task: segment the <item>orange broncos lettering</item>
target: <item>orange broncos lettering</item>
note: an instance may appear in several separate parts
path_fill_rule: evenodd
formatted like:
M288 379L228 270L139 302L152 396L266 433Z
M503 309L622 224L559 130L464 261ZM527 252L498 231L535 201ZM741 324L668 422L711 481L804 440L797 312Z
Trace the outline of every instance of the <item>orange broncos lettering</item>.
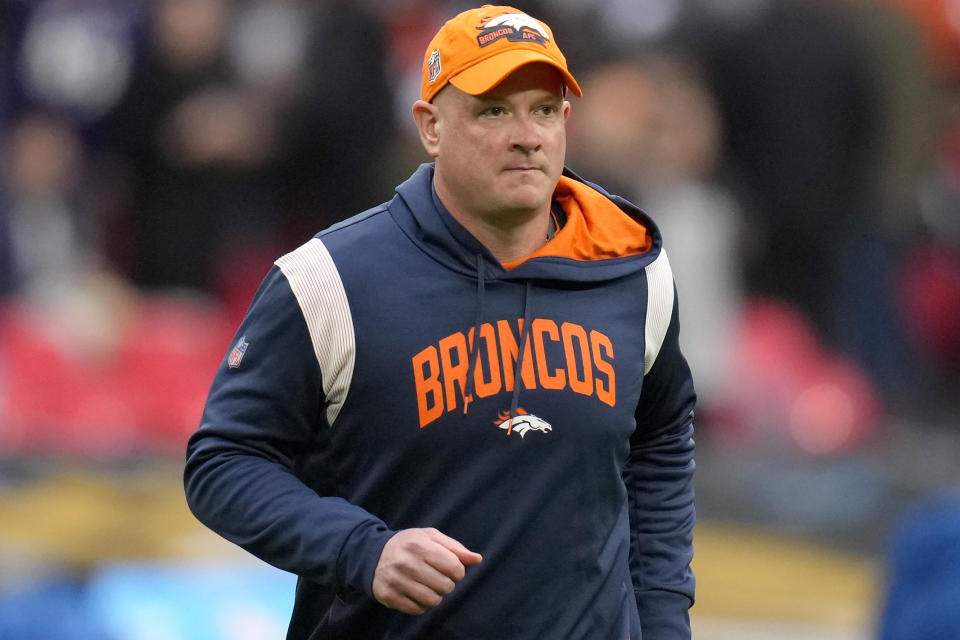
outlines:
M448 412L461 408L466 413L475 396L485 398L501 393L514 391L516 362L519 356L519 338L523 329L523 319L517 319L514 324L506 320L481 324L478 336L473 331L449 334L414 355L412 361L420 427L425 427ZM559 326L553 320L538 318L532 321L530 334L523 353L520 377L525 389L539 388L554 390L568 389L580 395L593 396L611 407L616 405L616 389L613 345L609 337L596 330L587 331L582 325L566 322ZM475 368L471 371L470 351L478 339ZM467 393L467 375L472 375L472 393Z

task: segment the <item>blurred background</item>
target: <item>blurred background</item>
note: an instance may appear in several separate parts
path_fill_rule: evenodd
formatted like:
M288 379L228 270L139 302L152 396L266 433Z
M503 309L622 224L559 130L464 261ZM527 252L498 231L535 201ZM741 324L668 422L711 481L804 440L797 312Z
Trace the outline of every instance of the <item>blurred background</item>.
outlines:
M513 3L549 23L584 91L569 119L568 166L640 204L662 226L679 289L683 340L699 392L695 638L725 639L850 640L960 637L960 503L955 494L960 456L960 0L554 0ZM0 0L0 638L20 640L251 640L283 637L295 580L234 548L197 524L185 506L180 481L185 443L198 421L209 382L253 293L274 259L330 224L390 198L394 186L426 159L411 122L425 46L442 21L473 5L447 0Z

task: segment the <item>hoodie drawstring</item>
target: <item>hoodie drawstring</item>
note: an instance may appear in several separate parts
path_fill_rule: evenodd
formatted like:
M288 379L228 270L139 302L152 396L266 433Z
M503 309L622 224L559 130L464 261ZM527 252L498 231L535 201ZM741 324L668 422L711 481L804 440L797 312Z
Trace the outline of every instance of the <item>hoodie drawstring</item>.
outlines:
M467 379L464 391L464 413L467 413L474 389L475 372L479 359L479 350L478 346L483 316L485 285L484 263L482 254L477 253L477 309L472 341L470 345L468 357L469 366L467 372Z
M532 305L530 301L532 297L532 285L528 279L525 286L523 312L523 323L517 357L514 369L514 385L509 412L510 419L507 430L507 435L511 435L513 419L518 415L519 398L522 381L522 363L531 330L532 318Z
M479 346L481 326L483 320L485 285L484 261L482 254L477 254L477 308L473 332L473 338L469 346L467 378L464 390L464 413L467 413L475 388L476 369L479 362ZM532 285L528 280L525 285L523 307L523 319L517 357L515 362L513 376L514 384L509 411L510 421L508 425L507 434L511 433L513 420L518 414L519 398L522 381L522 364L531 331L532 317Z

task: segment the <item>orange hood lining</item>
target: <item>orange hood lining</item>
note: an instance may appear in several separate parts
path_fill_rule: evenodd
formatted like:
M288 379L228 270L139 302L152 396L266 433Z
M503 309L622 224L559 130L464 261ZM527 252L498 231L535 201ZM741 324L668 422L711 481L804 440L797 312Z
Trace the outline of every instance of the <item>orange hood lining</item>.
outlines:
M652 238L647 228L622 210L607 197L585 184L566 176L561 176L553 197L567 214L566 222L550 241L524 258L503 263L505 269L510 270L530 259L541 257L559 257L582 261L592 261L640 255L649 251L652 245Z

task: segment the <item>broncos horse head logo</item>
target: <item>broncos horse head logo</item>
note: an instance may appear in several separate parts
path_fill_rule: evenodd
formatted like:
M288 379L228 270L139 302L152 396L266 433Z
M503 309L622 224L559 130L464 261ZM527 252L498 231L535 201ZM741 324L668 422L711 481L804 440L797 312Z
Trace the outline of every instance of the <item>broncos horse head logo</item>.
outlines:
M552 431L552 426L547 422L535 415L527 413L523 408L518 408L517 415L511 416L509 412L501 412L495 422L499 422L498 427L506 431L508 436L515 430L523 438L528 431L539 431L545 433Z
M508 13L494 17L478 28L481 32L477 39L482 48L495 41L505 37L511 41L531 41L543 45L550 39L547 30L536 20L525 13Z

